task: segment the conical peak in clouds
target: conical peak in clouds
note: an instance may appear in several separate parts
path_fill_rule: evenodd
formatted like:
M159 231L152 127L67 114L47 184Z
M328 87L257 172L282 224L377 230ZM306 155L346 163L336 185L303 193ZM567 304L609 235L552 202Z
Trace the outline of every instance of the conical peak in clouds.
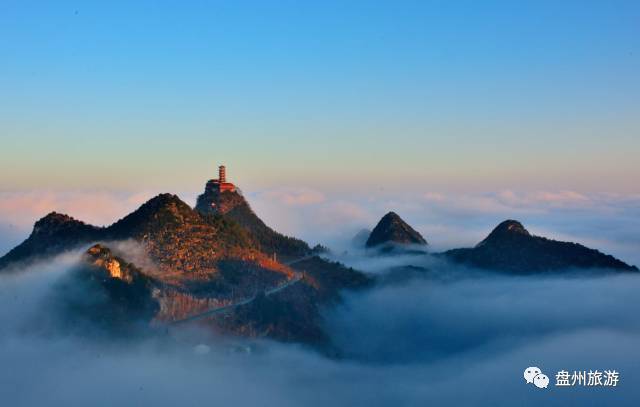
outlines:
M390 212L383 216L371 233L366 243L366 247L371 248L388 244L415 245L421 245L426 246L427 242L422 235L405 222L399 215L394 212Z
M527 229L517 220L505 220L496 227L493 230L483 241L478 244L478 246L514 239L520 239L530 237L532 236Z
M518 274L527 274L553 271L583 269L601 269L620 271L638 271L637 267L629 265L614 257L586 247L578 243L558 241L530 234L520 222L513 220L506 220L498 225L486 238L473 248L454 249L443 253L452 261L479 268Z

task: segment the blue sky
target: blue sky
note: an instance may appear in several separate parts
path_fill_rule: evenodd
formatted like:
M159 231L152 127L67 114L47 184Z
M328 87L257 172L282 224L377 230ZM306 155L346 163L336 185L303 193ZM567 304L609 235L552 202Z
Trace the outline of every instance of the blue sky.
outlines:
M636 193L640 168L640 7L638 2L437 2L135 2L36 2L4 0L0 5L0 185L5 189L72 188L199 188L217 162L227 163L236 181L248 189L284 184L329 189L431 186L437 188L492 191L504 188L567 189L588 192Z

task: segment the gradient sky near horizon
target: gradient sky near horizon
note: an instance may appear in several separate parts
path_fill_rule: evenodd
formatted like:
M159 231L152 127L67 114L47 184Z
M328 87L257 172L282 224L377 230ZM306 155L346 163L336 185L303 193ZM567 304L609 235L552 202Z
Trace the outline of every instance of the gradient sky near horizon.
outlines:
M199 190L218 162L226 163L235 182L248 189L284 184L322 188L421 187L484 190L511 188L623 193L638 193L640 170L640 3L636 1L583 1L477 2L473 1L227 2L42 2L0 1L0 189L147 188Z

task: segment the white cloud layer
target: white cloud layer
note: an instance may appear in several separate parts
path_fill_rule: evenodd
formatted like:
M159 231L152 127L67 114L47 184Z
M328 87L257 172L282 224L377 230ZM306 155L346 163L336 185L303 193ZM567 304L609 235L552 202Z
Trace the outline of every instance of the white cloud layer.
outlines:
M637 405L640 356L638 349L640 326L636 316L640 308L638 276L538 278L469 274L450 266L426 261L438 274L348 295L342 306L325 311L326 326L333 341L344 351L345 357L333 360L300 346L214 337L201 331L175 332L170 335L118 338L93 334L88 330L79 335L58 326L49 306L57 283L66 277L76 257L70 254L38 264L18 275L0 275L0 367L0 392L4 404L12 406L98 406L131 405L160 407L182 405L287 406L312 406L481 405L496 406ZM616 369L621 377L617 388L556 388L554 374L560 370L590 370ZM529 365L539 366L552 379L550 388L542 391L524 383L522 371ZM364 258L358 264L368 269ZM251 346L252 353L241 352ZM401 263L413 263L407 257Z

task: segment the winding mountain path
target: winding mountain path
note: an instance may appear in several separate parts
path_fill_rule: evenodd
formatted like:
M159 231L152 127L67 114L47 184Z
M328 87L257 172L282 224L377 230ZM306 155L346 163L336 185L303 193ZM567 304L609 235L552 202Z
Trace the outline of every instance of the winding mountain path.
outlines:
M175 325L190 322L209 317L213 315L229 311L237 307L249 304L255 300L256 296L254 296L240 300L231 304L214 308L198 314L193 315L189 317L171 322L169 325ZM295 277L284 284L264 291L265 296L267 296L279 292L303 279L303 273L296 273ZM298 261L303 261L299 259Z
M286 262L282 262L282 264L289 266L295 264L312 258L318 256L315 254L309 254L309 255Z

